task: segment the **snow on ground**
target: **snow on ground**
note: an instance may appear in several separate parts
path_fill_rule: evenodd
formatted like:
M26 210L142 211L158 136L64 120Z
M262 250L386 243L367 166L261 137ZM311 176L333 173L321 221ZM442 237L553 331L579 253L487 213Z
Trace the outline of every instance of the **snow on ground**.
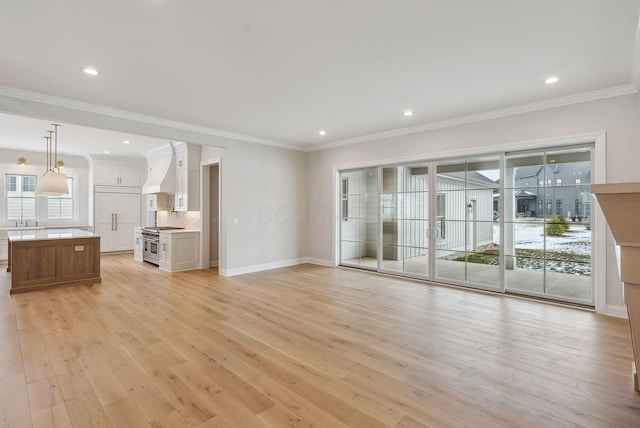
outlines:
M562 236L544 236L544 224L541 220L539 223L531 222L516 222L514 231L516 248L529 249L541 249L545 248L545 238L546 240L546 250L571 253L582 255L591 255L591 231L586 229L585 225L582 224L569 222L569 230ZM499 242L499 224L494 223L494 236Z

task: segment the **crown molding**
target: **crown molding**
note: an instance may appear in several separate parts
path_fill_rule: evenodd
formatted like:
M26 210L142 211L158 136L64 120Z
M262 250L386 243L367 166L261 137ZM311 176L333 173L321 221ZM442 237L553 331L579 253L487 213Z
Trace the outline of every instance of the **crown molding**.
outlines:
M637 93L639 89L629 84L620 86L558 98L475 114L434 122L361 136L329 143L307 147L308 152L344 146L381 139L406 135L472 123L526 113L602 99Z
M299 146L288 144L252 136L196 125L188 123L161 118L93 104L73 100L9 87L0 86L0 96L4 96L12 98L76 110L137 122L160 126L240 141L300 151L304 149Z

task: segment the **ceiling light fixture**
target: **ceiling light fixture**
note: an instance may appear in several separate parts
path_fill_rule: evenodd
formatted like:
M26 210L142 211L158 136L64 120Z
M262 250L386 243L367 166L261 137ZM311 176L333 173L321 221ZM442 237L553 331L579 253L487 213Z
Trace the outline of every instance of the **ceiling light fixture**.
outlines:
M27 162L25 157L19 157L18 160L18 165L23 166L25 166Z
M123 144L128 145L130 144L130 141L129 140L125 140L124 142L123 140Z
M87 67L83 69L84 73L85 73L92 76L96 76L99 74L97 70L93 68L89 67Z
M326 134L326 131L324 130L320 130L318 133L318 135L323 136L327 135Z
M60 172L59 162L57 158L58 132L59 124L52 124L55 130L46 132L50 135L44 137L46 141L47 168L42 178L37 182L36 191L36 195L41 196L60 196L69 192L66 179L66 175Z
M110 154L112 153L108 150L106 150L105 149L104 154Z
M405 115L403 116L409 117L413 115L413 112L410 110L405 110L403 114Z
M549 76L545 81L546 84L553 84L558 82L559 80L560 79L556 76Z

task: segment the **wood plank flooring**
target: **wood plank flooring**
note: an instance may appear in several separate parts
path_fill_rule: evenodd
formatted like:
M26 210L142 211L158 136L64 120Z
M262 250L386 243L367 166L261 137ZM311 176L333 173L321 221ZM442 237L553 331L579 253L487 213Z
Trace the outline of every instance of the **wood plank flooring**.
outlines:
M102 256L103 283L0 297L0 426L5 427L352 427L640 427L640 396L633 389L630 375L632 355L627 321L570 308L375 275L364 272L305 265L230 278L218 277L215 270L167 274L148 264L138 264L126 255ZM8 279L4 271L0 283Z

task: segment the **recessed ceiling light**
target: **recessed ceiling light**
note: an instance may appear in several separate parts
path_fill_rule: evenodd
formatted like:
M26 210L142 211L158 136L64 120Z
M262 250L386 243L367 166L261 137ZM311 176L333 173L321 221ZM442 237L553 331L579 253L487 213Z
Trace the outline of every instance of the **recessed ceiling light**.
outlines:
M96 76L99 74L97 70L93 68L89 67L87 67L83 69L84 72L89 75Z
M321 130L317 133L321 136L325 136L326 135L326 131L325 130Z
M558 82L559 80L560 79L556 76L549 76L545 81L546 84L553 84Z
M410 110L405 110L403 114L408 117L413 115L413 112Z
M108 150L106 150L105 149L104 154L110 154L112 153Z
M124 142L123 140L123 144L129 145L130 143L130 141L129 140L125 140Z

